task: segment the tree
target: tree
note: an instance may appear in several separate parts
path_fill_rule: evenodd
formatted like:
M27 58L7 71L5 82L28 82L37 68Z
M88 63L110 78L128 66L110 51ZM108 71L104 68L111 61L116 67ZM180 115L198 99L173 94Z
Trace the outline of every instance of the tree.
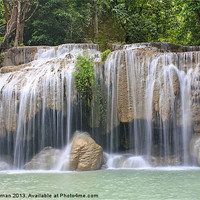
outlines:
M15 38L14 42L14 46L18 46L19 44L23 43L24 23L31 18L37 8L37 1L35 0L12 0L14 1L3 0L3 2L6 24L6 29L4 37L2 43L0 47L0 51L3 51L3 49L9 48L11 41Z
M37 12L34 15L30 22L26 24L26 28L24 37L25 39L25 44L32 45L57 45L62 43L81 42L85 42L86 35L85 31L89 25L91 21L92 11L92 5L90 4L90 0L84 0L86 1L78 0L40 0Z
M94 0L94 30L95 38L94 36L95 42L98 42L98 31L99 33L98 28L98 1L96 0Z
M170 42L180 44L193 45L200 44L199 34L200 30L200 0L123 0L49 0L0 0L0 40L1 48L7 48L11 46L17 46L22 43L26 45L57 45L63 43L67 43L94 42L100 44L101 50L107 49L109 43L125 43L148 42L160 41L163 42Z
M200 43L200 39L199 35L200 31L200 0L178 0L176 3L180 10L180 14L179 15L182 21L182 24L178 30L178 36L177 34L178 41L183 44L184 43L188 45L199 45Z
M4 34L5 33L6 23L5 12L3 2L4 1L0 0L0 45L2 43Z
M17 17L16 24L16 33L15 38L14 47L18 46L19 40L19 36L21 35L20 32L23 32L21 25L20 15L21 11L21 0L17 0L17 15L16 19Z

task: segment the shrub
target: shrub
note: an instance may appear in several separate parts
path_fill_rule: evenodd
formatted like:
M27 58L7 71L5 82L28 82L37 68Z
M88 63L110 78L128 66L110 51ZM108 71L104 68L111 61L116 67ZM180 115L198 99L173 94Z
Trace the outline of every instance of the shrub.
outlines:
M86 55L79 55L77 58L75 65L75 71L73 74L73 75L75 79L75 83L77 90L80 94L82 99L88 103L90 103L92 98L93 92L93 88L95 81L94 68L94 64L93 59Z
M111 51L112 50L108 49L104 51L101 56L101 61L105 61L108 55Z

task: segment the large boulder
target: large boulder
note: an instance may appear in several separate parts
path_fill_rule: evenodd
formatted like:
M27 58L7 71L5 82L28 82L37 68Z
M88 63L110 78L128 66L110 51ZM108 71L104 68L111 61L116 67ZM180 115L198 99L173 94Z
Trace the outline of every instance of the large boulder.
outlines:
M84 132L83 133L76 131L74 137L72 141L72 145L70 154L69 169L70 170L76 170L80 171L95 170L100 169L104 163L103 152L103 151L102 147L97 144L96 143L89 135L88 133Z
M54 169L56 166L59 160L61 155L61 151L57 149L55 149L51 147L45 147L45 148L33 157L31 161L26 164L25 164L24 168L28 170L35 170L39 169L46 170Z
M8 162L2 161L0 160L0 171L5 170L9 170L13 168L7 163Z

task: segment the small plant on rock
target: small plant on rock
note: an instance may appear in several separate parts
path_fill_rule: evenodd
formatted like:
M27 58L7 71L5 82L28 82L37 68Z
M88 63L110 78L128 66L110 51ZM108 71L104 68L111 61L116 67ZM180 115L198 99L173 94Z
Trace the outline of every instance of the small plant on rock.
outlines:
M94 63L93 59L86 55L79 55L77 58L75 65L75 71L73 74L75 80L75 84L78 92L80 93L82 100L90 104L93 94L93 88L95 81L94 67Z
M101 60L102 62L106 60L107 57L111 51L112 50L108 49L104 51L101 56Z

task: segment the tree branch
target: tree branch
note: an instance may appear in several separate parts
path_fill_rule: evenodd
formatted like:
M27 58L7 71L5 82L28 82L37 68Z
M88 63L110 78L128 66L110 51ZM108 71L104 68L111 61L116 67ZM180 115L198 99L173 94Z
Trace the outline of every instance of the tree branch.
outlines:
M8 12L9 14L7 4L6 0L3 0L4 7L5 11L5 18L7 23L9 19L9 15Z
M196 11L196 14L199 25L200 25L200 15L199 11Z
M2 24L0 24L0 27L7 25L7 22L6 22Z
M27 0L24 4L22 11L21 18L21 22L24 22L24 20L28 11L30 10L30 2L27 2Z
M29 20L30 20L30 19L34 14L36 11L38 7L38 3L35 8L29 17L25 20L22 20L26 22Z

